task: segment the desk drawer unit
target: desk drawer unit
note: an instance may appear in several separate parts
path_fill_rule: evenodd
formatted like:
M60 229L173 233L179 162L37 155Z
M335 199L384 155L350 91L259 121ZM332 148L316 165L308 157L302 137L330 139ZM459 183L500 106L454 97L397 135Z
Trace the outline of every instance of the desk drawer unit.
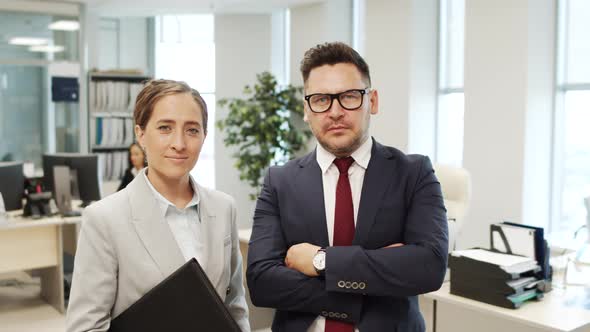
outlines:
M57 225L49 225L45 226L0 229L0 273L51 267L59 265L61 257L61 226Z

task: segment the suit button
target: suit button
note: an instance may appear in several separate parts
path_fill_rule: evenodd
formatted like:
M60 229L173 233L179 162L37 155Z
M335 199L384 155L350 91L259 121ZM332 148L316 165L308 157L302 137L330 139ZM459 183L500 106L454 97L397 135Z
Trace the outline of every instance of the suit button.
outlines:
M335 313L334 316L336 318L341 318L341 314L339 313Z
M342 319L347 319L348 317L348 315L346 313L342 313L341 316Z
M335 313L333 312L329 312L328 315L328 317L333 318L335 317Z
M351 284L352 289L356 289L355 290L359 288L359 286L358 282L352 282L352 286Z
M328 312L326 311L322 311L321 314L322 316L327 317L328 316Z
M366 284L364 282L360 282L359 285L359 289L364 289L366 288Z
M343 288L345 287L345 282L341 280L339 281L338 282L338 287Z
M352 288L351 287L351 282L348 281L345 283L345 287L348 289Z

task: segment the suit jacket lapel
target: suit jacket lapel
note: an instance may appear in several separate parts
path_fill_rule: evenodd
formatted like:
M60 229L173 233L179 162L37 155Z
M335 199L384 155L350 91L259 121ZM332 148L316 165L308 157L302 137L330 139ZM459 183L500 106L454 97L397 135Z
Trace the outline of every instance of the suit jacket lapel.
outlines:
M223 229L222 225L217 225L216 222L215 207L213 206L214 202L205 188L197 184L199 193L199 215L201 226L200 230L204 233L199 238L202 243L202 256L199 260L199 263L203 269L203 270L207 272L211 280L215 280L211 274L211 271L215 271L212 265L217 264L223 264L222 250L214 250L210 252L211 248L217 248L220 246L213 245L218 242L220 243L224 240L223 235Z
M135 178L129 185L129 194L133 223L138 234L145 247L165 278L186 262L168 225L163 219L159 210L157 200L152 193L144 177L145 168Z
M305 219L314 244L324 247L329 246L329 241L326 220L323 184L321 169L318 164L316 158L316 152L314 151L298 161L299 171L294 178L295 188L294 198L301 200L298 205L304 212Z
M353 241L353 245L364 245L368 239L369 233L375 221L376 214L381 204L385 194L393 179L392 175L395 171L395 161L390 151L373 139L373 145L371 153L371 158L365 173L358 213L355 234Z

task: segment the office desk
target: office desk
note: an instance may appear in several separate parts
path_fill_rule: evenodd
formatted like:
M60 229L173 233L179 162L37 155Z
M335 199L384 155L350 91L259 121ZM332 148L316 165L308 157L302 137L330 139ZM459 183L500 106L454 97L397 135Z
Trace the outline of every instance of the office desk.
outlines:
M77 246L78 235L80 231L81 223L81 216L77 216L73 217L68 217L62 218L63 222L62 227L62 235L63 251L73 256L75 255Z
M506 309L481 302L450 294L450 283L446 282L440 290L424 295L424 300L432 301L431 311L427 310L430 314L424 313L428 329L434 332L461 331L476 331L480 332L505 331L513 331L524 332L541 331L586 332L590 331L590 290L586 290L582 287L574 287L570 286L566 289L556 289L546 294L541 301L526 302L520 309ZM584 308L583 302L588 305Z
M78 225L81 221L81 217L65 218L57 216L33 220L10 212L6 222L0 223L0 273L28 270L38 270L41 281L41 297L61 313L65 312L64 301L63 276L63 264L62 260L64 249L71 254L75 253L76 246Z
M254 306L251 301L248 286L247 288L245 273L247 265L247 261L249 240L252 232L251 227L246 229L239 229L238 234L240 245L240 250L243 257L244 283L246 294L246 300L249 310L249 319L252 331L255 332L270 332L270 329L274 315L275 310L270 308L258 307Z

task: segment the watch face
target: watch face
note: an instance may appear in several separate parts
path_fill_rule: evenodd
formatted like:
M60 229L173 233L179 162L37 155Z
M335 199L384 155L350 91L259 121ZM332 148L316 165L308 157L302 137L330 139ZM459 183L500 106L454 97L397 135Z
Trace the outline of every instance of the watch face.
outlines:
M314 256L313 260L313 264L315 269L320 271L325 269L325 251L320 251Z

